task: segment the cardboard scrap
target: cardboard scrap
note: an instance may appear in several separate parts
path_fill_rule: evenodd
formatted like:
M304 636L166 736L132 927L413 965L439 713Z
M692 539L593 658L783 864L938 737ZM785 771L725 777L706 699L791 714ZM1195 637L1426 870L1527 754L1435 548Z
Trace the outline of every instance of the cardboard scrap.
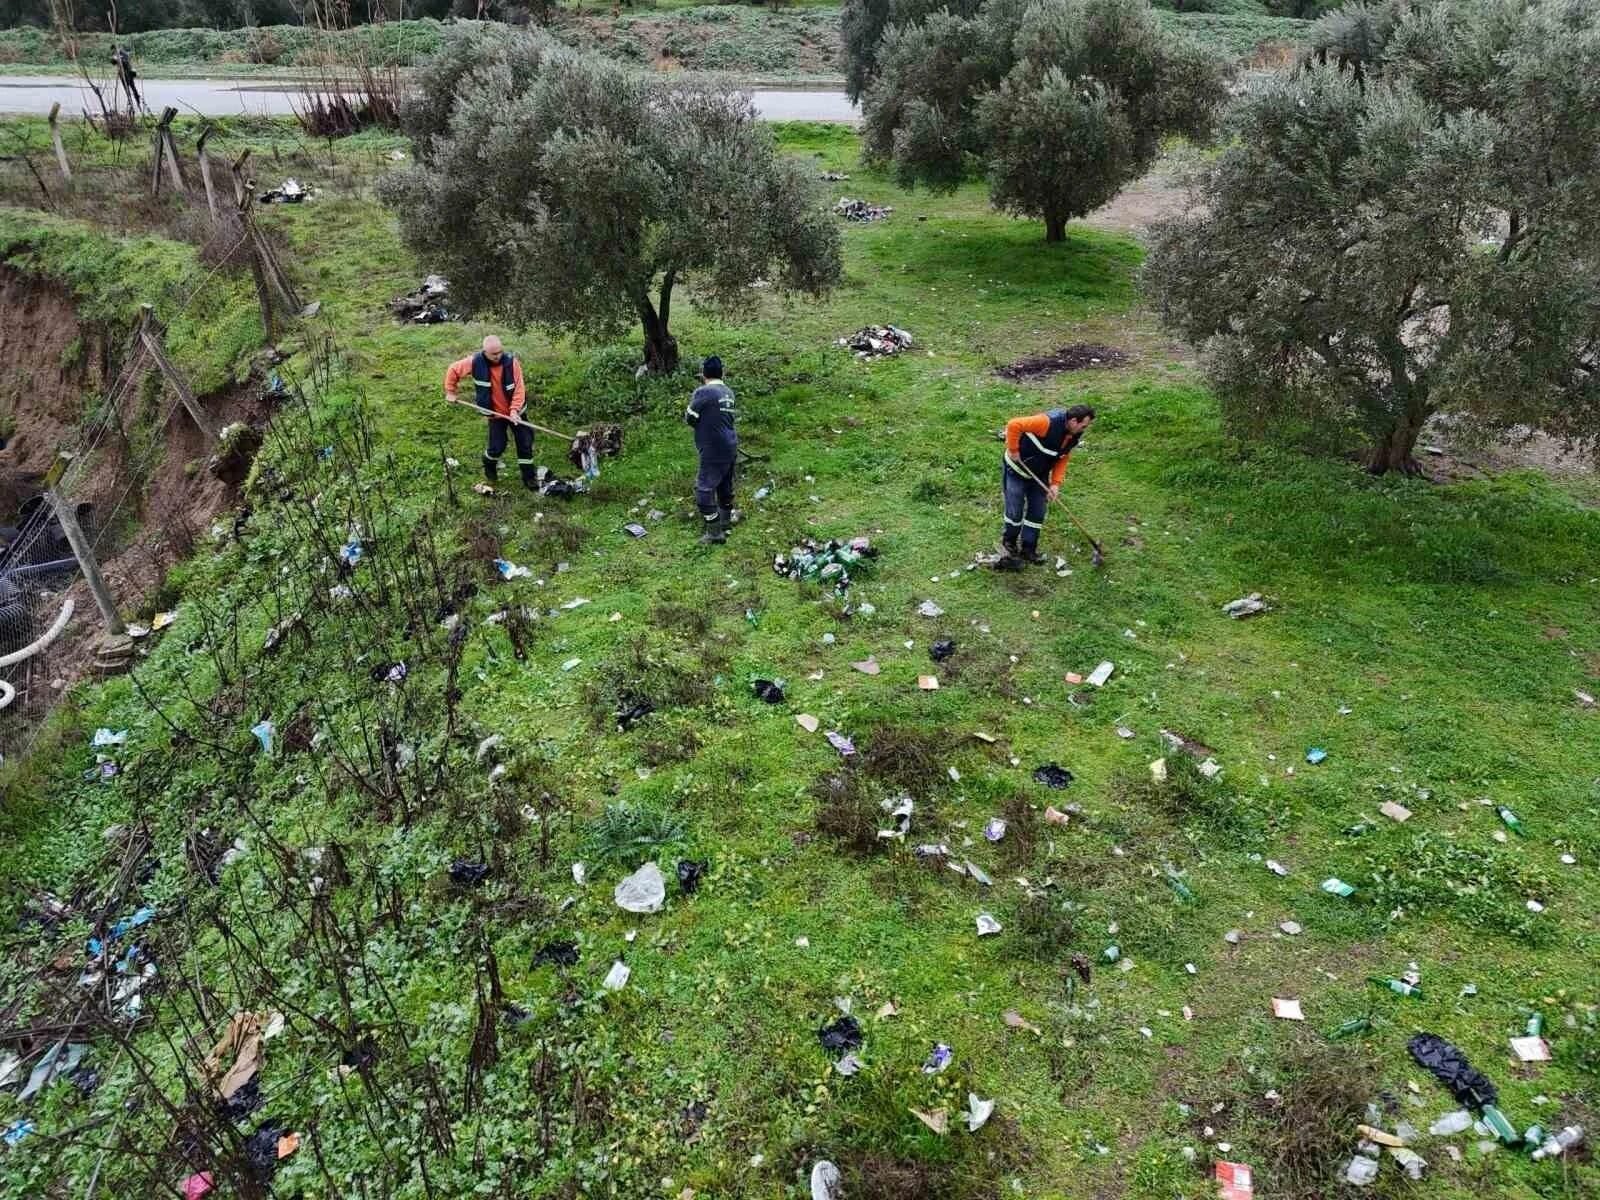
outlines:
M1541 1036L1525 1036L1510 1038L1510 1046L1520 1062L1527 1063L1549 1061L1552 1056L1547 1042Z
M1024 1029L1037 1035L1042 1033L1041 1028L1028 1020L1015 1010L1007 1010L1003 1015L1003 1019L1006 1025L1013 1028Z
M949 1124L948 1110L942 1108L929 1112L914 1108L910 1111L925 1125L936 1134L943 1135L948 1132Z
M867 660L851 663L852 667L856 670L864 674L871 676L875 676L880 673L881 667L873 657L869 657Z
M241 1011L232 1015L227 1029L203 1062L202 1069L206 1078L212 1081L219 1096L225 1101L230 1100L237 1091L258 1074L263 1064L262 1029L269 1018L267 1014ZM231 1060L231 1065L224 1073L223 1065Z
M1397 822L1403 822L1411 818L1412 812L1404 806L1392 801L1385 801L1380 807L1380 812L1387 817Z
M817 717L807 713L800 713L795 716L796 723L808 733L816 733L820 726L820 723Z
M1274 997L1271 1002L1274 1015L1280 1019L1301 1021L1305 1019L1298 999L1287 999Z
M1391 1147L1401 1147L1405 1145L1404 1140L1395 1135L1369 1125L1359 1124L1357 1128L1358 1132L1368 1140L1382 1146Z
M928 691L938 690L939 686L939 682L937 676L929 675L918 675L918 686L921 690Z

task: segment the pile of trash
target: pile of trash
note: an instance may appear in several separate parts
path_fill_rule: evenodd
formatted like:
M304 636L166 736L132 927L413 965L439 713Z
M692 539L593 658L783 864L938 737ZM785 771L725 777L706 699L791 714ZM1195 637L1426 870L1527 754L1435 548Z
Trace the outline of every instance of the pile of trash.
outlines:
M535 490L541 495L559 498L564 498L587 493L588 489L586 479L582 477L570 480L560 478L546 466L540 465L535 468Z
M588 479L599 478L599 462L600 457L614 457L621 453L623 434L621 426L610 424L598 424L587 430L579 430L574 436L568 455L569 461Z
M789 553L774 556L773 572L781 577L831 584L836 595L843 597L851 583L850 569L868 559L875 558L878 552L864 535L842 542L836 539L823 542L808 538L792 547Z
M895 355L911 347L915 342L910 332L891 325L864 327L853 334L839 339L836 344L852 350L858 359L871 359Z
M419 288L391 301L391 310L399 321L410 323L429 324L441 323L459 319L458 315L449 307L449 282L442 276L431 274L426 276Z
M291 177L285 179L280 186L259 194L258 201L263 204L298 204L314 196L314 192L303 187L298 181Z
M850 221L865 222L884 220L895 210L890 206L873 205L863 200L842 197L836 204L833 211L838 216Z
M851 176L847 173L829 170L826 170L820 173L820 179L825 182L835 182L848 181Z

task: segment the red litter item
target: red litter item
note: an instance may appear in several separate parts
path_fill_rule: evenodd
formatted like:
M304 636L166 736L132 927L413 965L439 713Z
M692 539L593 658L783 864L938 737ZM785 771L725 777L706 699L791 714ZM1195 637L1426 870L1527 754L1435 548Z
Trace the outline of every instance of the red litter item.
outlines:
M200 1200L212 1192L214 1187L212 1173L208 1171L189 1176L184 1182L184 1200Z
M1252 1172L1249 1165L1222 1161L1215 1163L1215 1178L1219 1185L1219 1192L1222 1200L1253 1200Z

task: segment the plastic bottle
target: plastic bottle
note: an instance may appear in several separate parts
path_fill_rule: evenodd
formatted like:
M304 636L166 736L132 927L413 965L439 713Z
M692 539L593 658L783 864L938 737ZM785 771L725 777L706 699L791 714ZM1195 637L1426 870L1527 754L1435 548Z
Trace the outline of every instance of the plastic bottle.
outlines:
M1516 1145L1520 1140L1520 1136L1503 1113L1495 1105L1484 1105L1481 1111L1482 1118L1499 1140L1509 1145Z
M1532 1156L1535 1160L1562 1155L1583 1143L1585 1130L1580 1126L1568 1126L1548 1139Z
M1398 978L1375 977L1368 977L1368 981L1379 986L1386 987L1399 995L1416 998L1422 998L1422 993L1419 985L1414 985Z
M1496 806L1496 813L1508 829L1521 836L1527 836L1516 814L1505 805Z
M1527 1036L1534 1037L1542 1036L1542 1014L1535 1013L1527 1020L1526 1031Z

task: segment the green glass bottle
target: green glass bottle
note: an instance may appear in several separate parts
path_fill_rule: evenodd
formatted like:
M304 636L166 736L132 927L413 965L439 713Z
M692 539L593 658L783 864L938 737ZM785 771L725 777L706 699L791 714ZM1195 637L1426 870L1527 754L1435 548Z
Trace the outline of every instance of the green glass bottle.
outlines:
M1385 987L1399 995L1421 999L1422 993L1419 985L1414 985L1398 978L1375 977L1368 977L1368 981L1378 986Z

